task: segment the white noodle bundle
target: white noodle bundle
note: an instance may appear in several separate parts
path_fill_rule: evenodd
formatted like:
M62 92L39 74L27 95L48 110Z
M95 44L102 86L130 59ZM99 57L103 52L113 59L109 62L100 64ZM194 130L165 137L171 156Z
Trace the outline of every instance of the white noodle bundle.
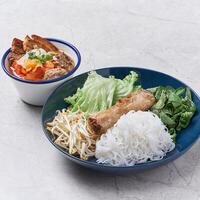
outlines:
M139 111L135 112L131 110L130 112L122 116L114 126L115 127L110 128L106 133L102 135L100 139L96 144L96 151L95 155L98 163L103 163L107 165L118 166L130 166L134 165L138 163L143 163L149 160L153 161L162 159L166 154L168 152L174 149L175 145L172 140L170 135L165 125L163 124L158 116L151 112L145 112Z

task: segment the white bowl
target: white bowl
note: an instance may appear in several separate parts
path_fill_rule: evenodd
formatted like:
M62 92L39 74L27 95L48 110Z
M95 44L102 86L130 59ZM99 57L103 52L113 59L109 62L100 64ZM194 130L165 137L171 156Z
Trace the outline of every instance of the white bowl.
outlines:
M80 53L76 47L69 43L65 41L58 39L50 38L46 38L50 41L56 46L60 49L62 50L72 57L75 63L75 67L68 73L61 77L49 80L34 81L28 80L24 80L17 77L10 73L8 69L8 63L7 58L9 53L11 49L8 49L4 54L2 58L2 67L5 73L10 77L16 88L21 99L25 102L29 104L40 106L44 104L48 97L53 91L53 90L65 81L70 78L73 77L74 72L79 68L81 60L81 56Z

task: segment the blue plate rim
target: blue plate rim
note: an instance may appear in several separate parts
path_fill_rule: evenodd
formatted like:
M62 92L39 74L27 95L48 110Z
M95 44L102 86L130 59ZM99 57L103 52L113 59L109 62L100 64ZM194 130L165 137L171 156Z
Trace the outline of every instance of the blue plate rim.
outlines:
M43 125L43 113L46 105L49 99L67 82L69 82L84 74L87 74L92 71L96 71L104 69L106 70L113 69L125 68L123 69L130 68L134 70L132 71L137 70L136 71L141 69L145 70L162 74L174 79L182 84L186 85L195 95L198 99L200 102L200 98L198 94L189 86L182 81L168 74L155 70L143 67L123 66L116 66L104 67L84 72L68 80L67 80L54 90L49 96L44 105L41 112L41 118L42 128L45 135L52 145L63 154L68 157L72 160L83 163L85 165L91 166L95 166L101 168L118 169L122 170L129 169L138 169L142 167L144 168L148 168L156 166L159 161L159 165L163 165L178 158L179 157L189 150L198 140L200 136L200 133L198 136L195 141L194 141L186 148L181 151L176 150L176 153L167 158L156 161L150 161L143 163L136 164L132 166L114 166L106 165L95 162L91 162L88 160L82 160L79 158L70 154L62 148L54 143L53 142L48 135L46 128Z

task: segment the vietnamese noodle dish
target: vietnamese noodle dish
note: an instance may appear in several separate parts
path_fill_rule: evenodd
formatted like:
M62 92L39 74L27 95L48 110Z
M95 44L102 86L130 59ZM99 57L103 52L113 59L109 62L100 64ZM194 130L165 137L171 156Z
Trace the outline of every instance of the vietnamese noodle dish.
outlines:
M41 37L37 35L33 35L30 37L27 35L23 41L19 39L15 38L13 39L12 44L11 50L8 56L8 66L10 73L22 79L35 81L44 80L48 80L58 78L68 73L74 68L75 64L72 58L63 51L59 49L52 43L46 39Z
M53 137L53 142L64 149L70 154L78 157L83 160L87 160L91 157L96 157L96 162L110 166L132 166L136 164L152 161L160 160L169 152L175 148L176 141L176 137L180 130L186 128L189 124L196 110L196 107L192 100L192 97L189 88L174 88L170 86L158 86L154 88L143 89L139 84L137 72L132 71L123 79L118 79L113 76L107 78L100 75L95 72L90 72L82 88L78 88L76 92L73 96L67 97L64 100L68 105L61 110L56 111L55 115L50 121L46 123L46 128Z

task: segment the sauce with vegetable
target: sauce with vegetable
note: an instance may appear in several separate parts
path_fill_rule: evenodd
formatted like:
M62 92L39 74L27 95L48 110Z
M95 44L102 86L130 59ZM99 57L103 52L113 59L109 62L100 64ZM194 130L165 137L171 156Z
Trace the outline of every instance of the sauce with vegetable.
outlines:
M64 75L70 71L74 68L75 64L71 57L59 49L47 40L41 37L36 35L32 35L31 38L28 36L26 36L24 42L16 38L13 39L11 51L8 56L8 61L10 72L14 75L20 78L27 80L31 80L35 81L42 80L48 80L60 77Z

